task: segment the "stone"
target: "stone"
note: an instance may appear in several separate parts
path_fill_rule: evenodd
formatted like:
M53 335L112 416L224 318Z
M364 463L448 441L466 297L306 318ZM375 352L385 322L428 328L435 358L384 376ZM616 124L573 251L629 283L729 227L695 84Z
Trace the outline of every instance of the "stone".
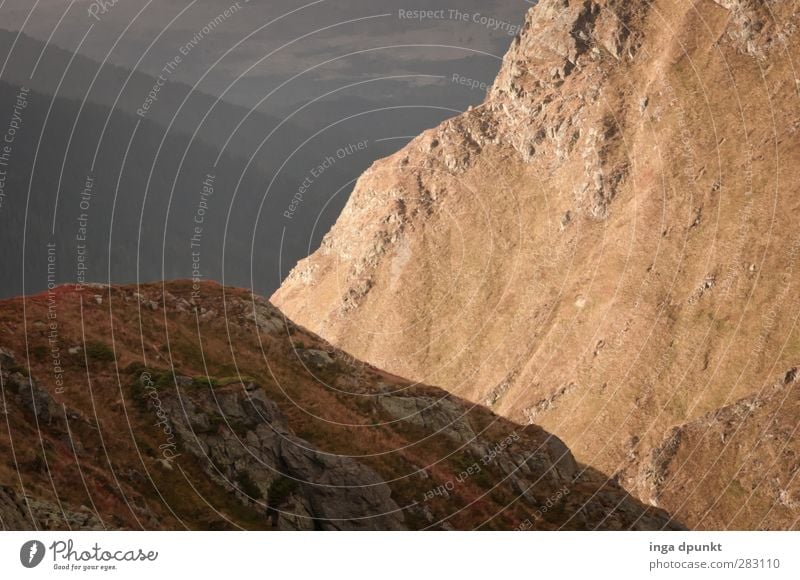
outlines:
M45 423L50 423L51 419L59 412L58 406L51 396L48 391L40 387L35 380L29 378L24 376L20 373L12 373L8 379L8 383L13 392L17 395L26 409L30 412L38 416L39 421Z
M262 512L277 528L294 529L387 530L405 529L404 518L400 509L391 497L391 490L372 469L351 458L318 452L312 444L292 434L284 415L259 387L243 391L239 389L217 390L213 396L206 390L184 390L180 400L168 394L161 401L181 441L185 442L188 451L196 455L208 465L208 475L223 484L237 487L239 500ZM275 507L269 508L264 502L273 486L283 478L293 482L283 500L293 505L283 513ZM221 418L221 428L214 430L209 429L211 417ZM209 465L221 466L222 476ZM248 481L247 487L236 482Z
M300 356L305 363L318 369L324 368L334 364L334 360L327 351L315 349L305 349L300 351Z
M449 437L466 444L475 443L476 436L467 418L468 414L468 409L446 398L437 399L426 397L388 396L378 396L378 403L393 417L425 428L434 432L442 432Z
M12 367L16 366L16 360L12 352L4 348L0 347L0 369L7 370Z

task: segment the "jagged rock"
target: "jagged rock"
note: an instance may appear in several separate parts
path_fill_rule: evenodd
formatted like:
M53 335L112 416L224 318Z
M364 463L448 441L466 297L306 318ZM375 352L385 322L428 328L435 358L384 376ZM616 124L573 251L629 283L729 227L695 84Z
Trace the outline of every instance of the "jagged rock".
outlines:
M24 503L24 498L20 498L16 492L11 488L7 486L0 486L0 527L3 531L29 529L33 527L28 511Z
M773 48L780 48L785 46L789 39L797 30L797 24L796 20L780 21L775 18L775 13L780 4L788 5L791 0L773 0L766 2L759 0L713 0L719 5L729 11L731 15L731 22L727 30L727 35L739 48L743 52L754 57L765 58Z
M307 364L318 369L322 369L331 365L335 362L328 352L316 349L304 349L300 351L300 356L303 360Z
M391 490L373 470L349 458L320 453L308 449L308 443L299 439L283 440L281 458L290 474L300 482L309 504L310 512L322 529L359 530L375 529L392 530L405 529L404 516L398 505L391 499Z
M8 379L8 387L14 392L21 401L24 407L31 413L37 416L40 422L49 423L60 411L57 404L46 389L41 388L35 380L24 376L20 373L12 373Z
M254 322L261 331L272 334L284 331L285 327L283 319L278 315L273 307L267 304L258 304L254 307L250 306L245 314L245 319Z
M16 360L13 354L8 350L4 348L0 348L0 369L7 370L12 367L16 366Z
M7 486L0 486L0 530L8 531L15 530L34 529L46 531L51 530L103 530L107 528L93 512L84 506L77 509L54 502L23 496L14 489Z
M471 444L475 442L476 436L467 418L468 411L462 407L447 399L435 399L427 397L387 396L380 396L377 401L392 417L418 425L435 432L442 432L449 437L466 444Z
M290 481L296 489L290 493L295 509L287 512L293 514L291 527L352 530L365 529L405 529L402 511L391 498L391 490L374 471L352 459L319 452L309 443L291 434L285 417L260 389L251 389L246 394L239 389L229 389L212 397L209 393L187 392L180 400L169 398L164 401L164 407L169 413L171 424L189 450L208 463L207 470L210 476L238 489L238 494L244 502L268 516L271 505L260 500L270 501L270 489L280 480ZM287 526L282 515L278 521ZM247 495L256 491L257 498ZM209 423L213 418L216 428Z
M791 498L800 496L800 486L796 479L796 462L800 451L793 432L796 427L796 413L800 405L800 391L793 377L794 368L786 372L783 377L757 395L744 398L685 424L674 426L665 436L661 444L653 450L648 461L640 466L634 480L628 483L654 505L664 505L682 497L684 508L703 499L695 497L693 477L696 472L702 473L704 485L740 491L746 498L733 499L736 509L704 514L710 526L723 529L736 526L736 519L749 511L768 514L773 518L795 519L797 506ZM736 469L728 475L701 461L706 457L711 457L722 466L735 465ZM722 504L733 500L721 496L716 500Z

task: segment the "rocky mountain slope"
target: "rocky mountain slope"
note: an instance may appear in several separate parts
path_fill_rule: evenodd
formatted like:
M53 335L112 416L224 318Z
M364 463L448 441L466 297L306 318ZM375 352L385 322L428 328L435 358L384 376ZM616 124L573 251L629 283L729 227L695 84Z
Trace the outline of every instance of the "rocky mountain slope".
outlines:
M377 366L483 404L515 422L540 424L563 439L581 460L610 473L642 499L665 507L692 527L781 528L798 525L797 380L785 381L800 360L798 291L800 144L797 68L800 16L793 1L541 0L530 12L483 104L419 136L402 151L375 164L359 181L345 210L319 250L294 270L272 300L290 317L340 347Z
M42 295L0 302L0 459L0 529L320 529L324 530L473 529L668 529L681 527L663 511L639 503L601 473L577 463L561 441L538 427L516 425L480 406L471 405L437 388L414 385L364 364L289 321L268 302L245 291L207 283L177 282L138 287L56 287Z

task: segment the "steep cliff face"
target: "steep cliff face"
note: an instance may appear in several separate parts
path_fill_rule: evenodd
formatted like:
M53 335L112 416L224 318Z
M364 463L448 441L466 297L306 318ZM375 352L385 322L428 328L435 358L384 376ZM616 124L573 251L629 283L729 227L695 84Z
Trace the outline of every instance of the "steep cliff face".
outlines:
M792 368L782 377L758 393L709 413L687 424L674 427L644 461L638 462L639 470L635 477L623 482L629 487L643 490L643 498L652 504L671 505L678 512L697 514L697 525L712 529L741 528L768 529L795 529L800 505L796 480L800 464L797 452L797 430L800 413L800 390L797 379L797 368ZM706 497L708 489L713 490L713 498Z
M798 14L792 1L543 0L528 12L523 32L515 39L484 103L418 137L396 155L376 163L359 181L344 211L319 251L298 266L272 299L288 316L356 356L402 376L442 386L518 422L539 423L562 438L582 460L615 475L640 496L676 511L690 526L785 526L800 494L796 478L772 477L774 465L758 475L742 509L728 514L740 474L713 468L704 493L685 503L667 487L656 493L638 473L672 430L760 393L800 359L797 317L800 200L794 191L800 178L800 112L794 63L800 55ZM742 446L737 462L761 453L755 438L739 440L741 429L726 446ZM692 443L693 461L713 463L715 449ZM696 472L680 462L671 481L694 482ZM794 459L799 450L794 436L783 450Z
M45 295L0 302L0 418L0 529L268 529L293 530L508 529L669 529L681 526L664 512L639 503L600 472L577 463L563 442L536 426L519 426L436 388L414 385L364 364L292 323L262 298L237 289L179 282L138 287L57 288Z

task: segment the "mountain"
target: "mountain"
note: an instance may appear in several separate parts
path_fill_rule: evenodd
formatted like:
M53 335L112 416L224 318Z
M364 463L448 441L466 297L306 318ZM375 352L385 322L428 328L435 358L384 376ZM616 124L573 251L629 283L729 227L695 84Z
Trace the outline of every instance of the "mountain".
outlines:
M176 131L167 132L157 123L98 105L59 97L54 98L33 90L0 82L0 111L7 111L9 127L15 113L19 118L3 167L3 196L0 211L0 243L5 271L17 273L0 280L0 297L40 292L53 282L104 281L129 282L191 276L196 262L199 277L223 278L223 251L229 252L225 272L228 278L245 284L251 279L249 252L252 240L279 248L281 233L268 216L278 213L273 209L256 231L256 209L270 176L258 168ZM267 288L278 283L280 257L277 248L273 256L264 254L256 275ZM203 230L195 249L191 244L198 224ZM277 187L288 192L293 184L277 179ZM211 191L202 189L213 174ZM202 255L202 263L192 260L195 251ZM48 244L54 244L52 262ZM233 196L240 179L240 192ZM225 236L226 220L231 228Z
M23 33L0 29L0 53L9 57L2 75L2 81L29 88L40 93L61 97L111 108L152 121L164 127L171 126L175 132L191 135L197 133L196 138L213 147L220 148L242 119L248 119L228 145L228 152L235 156L250 158L262 140L281 120L219 99L187 84L171 80L168 73L162 79L137 71L132 71L109 62L101 63L51 44L44 43ZM287 133L300 134L299 128L288 122ZM156 98L148 101L148 95L157 86Z
M531 8L484 103L420 135L399 152L374 164L360 179L345 209L317 252L297 266L272 299L289 317L359 358L401 376L442 387L518 423L538 423L564 440L579 459L608 473L640 499L662 507L692 528L782 529L796 526L799 504L796 370L800 356L797 316L800 199L794 189L800 178L800 119L793 61L800 56L794 2L731 0L678 3L671 0L543 0Z
M639 503L601 473L577 463L562 441L536 426L520 426L434 387L412 384L363 363L291 322L267 301L244 290L212 284L182 281L140 286L56 286L44 294L0 302L0 381L5 428L0 431L0 522L4 529L320 529L324 530L409 529L680 529L663 511Z

